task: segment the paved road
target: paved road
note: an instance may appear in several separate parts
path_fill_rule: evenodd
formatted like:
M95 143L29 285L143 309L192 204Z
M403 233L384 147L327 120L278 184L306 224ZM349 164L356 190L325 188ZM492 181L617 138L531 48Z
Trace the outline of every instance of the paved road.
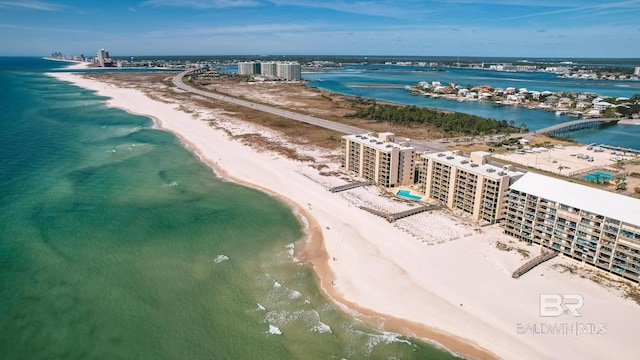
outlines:
M288 118L297 121L303 122L350 135L368 133L368 130L319 118L290 111L262 104L201 90L190 86L184 83L183 79L190 71L185 71L173 77L173 84L181 89L206 97L231 103ZM411 142L411 145L418 151L442 151L445 144L437 142Z

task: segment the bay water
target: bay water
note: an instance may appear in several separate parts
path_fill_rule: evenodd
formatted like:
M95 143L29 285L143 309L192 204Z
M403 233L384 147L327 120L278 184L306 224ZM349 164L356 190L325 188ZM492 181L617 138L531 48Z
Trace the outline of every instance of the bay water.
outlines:
M611 97L630 97L640 92L640 81L597 80L561 78L556 74L537 72L506 72L461 68L431 68L376 64L367 65L355 64L347 64L342 68L328 71L306 72L302 75L307 81L307 85L342 94L382 100L403 104L443 109L502 120L513 121L517 127L524 123L530 130L534 130L577 119L568 115L558 116L553 112L540 109L530 109L526 107L506 106L497 107L488 102L452 100L411 95L404 87L414 85L422 81L432 82L437 81L444 84L455 83L463 86L472 85L487 85L504 88L512 87L538 91L558 91L582 93L588 92ZM618 124L614 126L571 133L572 138L581 143L601 143L630 148L640 149L640 125L626 124Z
M105 98L45 75L47 71L59 69L65 64L36 58L0 58L0 185L0 356L4 359L260 359L398 358L449 359L455 356L424 343L394 334L377 331L342 312L320 294L313 270L294 258L294 243L304 240L303 229L291 209L269 195L219 178L181 145L174 135L154 128L150 119L105 106Z

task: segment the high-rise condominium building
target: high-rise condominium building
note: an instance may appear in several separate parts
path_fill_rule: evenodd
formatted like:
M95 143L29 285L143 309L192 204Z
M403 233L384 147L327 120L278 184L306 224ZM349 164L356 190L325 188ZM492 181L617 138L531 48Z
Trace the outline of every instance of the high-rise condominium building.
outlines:
M273 77L273 78L277 77L277 64L278 63L270 61L272 62L261 62L260 65L261 68L260 73L266 77Z
M284 80L291 81L296 81L301 80L301 64L294 62L278 62L277 65L277 77Z
M504 202L509 185L525 174L516 170L510 165L502 167L490 165L490 152L472 152L469 157L463 156L460 150L435 153L423 154L419 157L417 167L420 190L427 198L437 200L451 209L457 209L467 214L475 221L483 223L493 223L502 218Z
M414 167L415 149L403 143L398 144L394 143L395 137L393 133L371 133L359 135L346 135L342 137L342 148L344 152L342 163L346 171L379 185L387 187L392 187L402 185L409 185L414 183Z
M249 75L260 74L261 72L260 63L251 61L252 62L238 62L238 73L242 75Z
M636 282L640 280L640 200L566 181L529 172L512 185L508 194L505 215L502 225L505 233L527 242L539 245Z
M104 67L111 64L111 59L110 59L108 51L107 52L105 49L101 49L97 51L97 62L99 66Z

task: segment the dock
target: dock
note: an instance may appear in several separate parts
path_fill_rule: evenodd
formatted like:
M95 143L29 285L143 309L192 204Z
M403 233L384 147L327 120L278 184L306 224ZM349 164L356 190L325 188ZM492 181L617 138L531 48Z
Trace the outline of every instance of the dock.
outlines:
M610 150L619 151L623 152L624 153L632 153L636 155L640 155L640 150L628 148L624 148L610 145L604 144L599 144L598 147Z

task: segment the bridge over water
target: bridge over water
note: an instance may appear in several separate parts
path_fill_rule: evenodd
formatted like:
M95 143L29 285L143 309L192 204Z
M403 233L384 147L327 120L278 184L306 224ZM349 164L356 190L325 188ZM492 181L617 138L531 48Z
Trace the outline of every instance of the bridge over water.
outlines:
M556 136L565 136L571 132L587 129L597 128L615 124L622 120L618 118L590 118L588 119L583 119L566 122L540 129L535 131L536 134L550 134Z

